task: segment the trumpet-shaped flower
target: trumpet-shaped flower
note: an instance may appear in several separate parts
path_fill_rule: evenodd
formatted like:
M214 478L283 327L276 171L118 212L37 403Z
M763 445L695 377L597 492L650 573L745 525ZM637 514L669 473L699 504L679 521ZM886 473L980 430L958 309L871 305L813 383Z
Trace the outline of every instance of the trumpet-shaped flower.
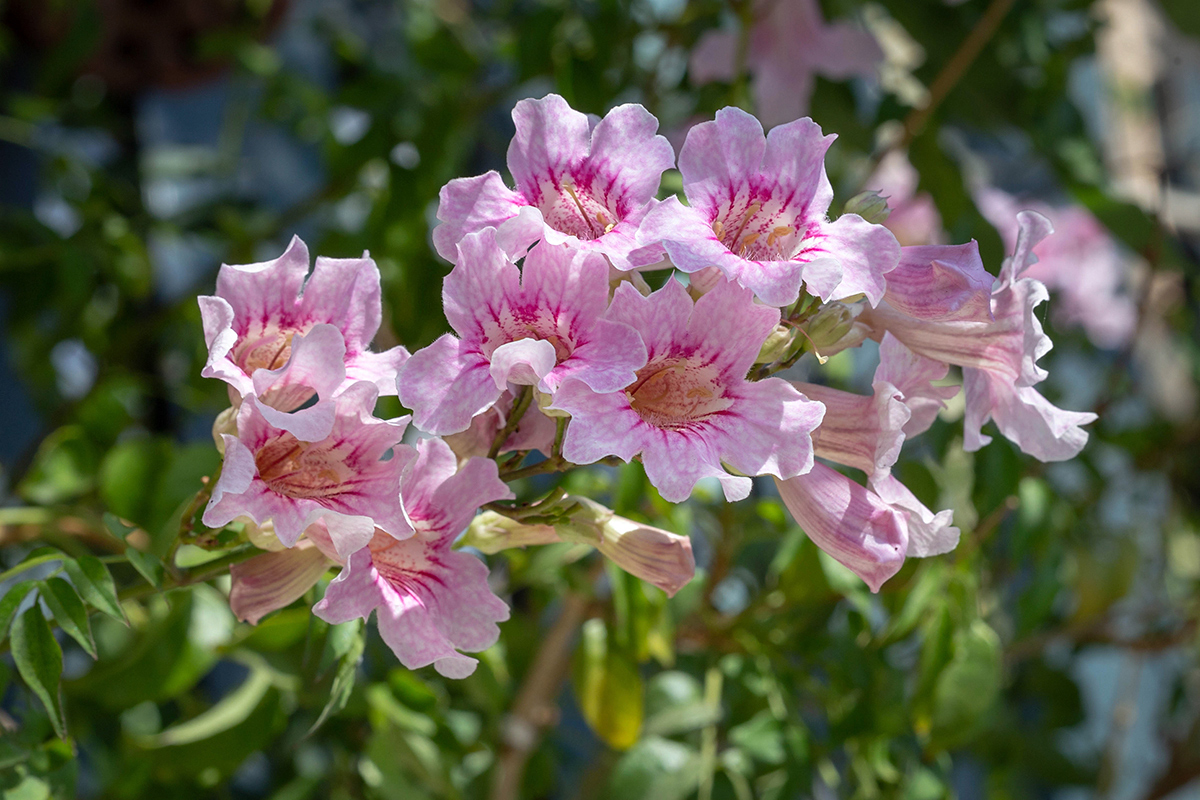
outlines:
M779 311L754 303L750 292L726 281L693 303L685 287L673 280L646 298L626 283L617 288L608 318L640 330L650 358L626 389L598 393L576 379L565 382L555 397L554 407L572 415L564 440L563 455L574 463L587 464L613 454L628 462L639 453L650 480L667 500L679 502L687 498L697 481L706 476L718 477L729 500L745 499L752 485L747 475L771 474L784 479L807 472L813 461L811 433L820 424L824 409L779 378L750 382L745 378L763 343L779 321ZM742 474L731 475L725 464Z
M1052 231L1048 221L1040 215L1026 211L1017 215L1021 230L1013 256L1006 260L984 308L976 268L949 269L956 261L933 258L922 272L916 259L901 271L905 283L898 283L894 304L890 287L884 303L860 316L880 337L886 330L918 355L963 367L966 397L965 448L973 451L990 441L979 428L993 418L1002 432L1025 452L1047 462L1073 457L1086 444L1087 434L1079 427L1096 419L1094 414L1059 410L1032 388L1048 375L1036 362L1053 347L1033 309L1049 297L1043 283L1020 275L1037 260L1031 248ZM930 257L944 247L910 248ZM919 302L921 279L927 287L928 303Z
M328 437L309 443L273 425L263 416L261 403L254 395L241 405L237 419L237 435L224 434L225 464L202 519L207 526L220 527L243 515L260 525L271 520L279 540L290 547L316 520L324 519L339 553L347 555L366 545L377 526L397 538L412 532L400 502L400 474L415 455L412 448L400 444L409 418L382 421L371 415L378 393L373 384L364 381L352 385L334 398L336 414ZM391 449L391 459L382 458Z
M464 237L458 246L458 263L444 281L443 299L446 315L457 336L448 333L410 358L398 377L400 401L413 410L416 427L437 435L466 431L474 417L492 407L510 383L535 386L539 391L552 395L563 381L571 377L600 392L618 391L633 382L647 358L639 334L627 325L603 318L608 300L608 266L602 257L542 242L531 250L519 270L497 243L497 233L490 229Z
M217 277L217 294L199 299L209 357L201 374L226 381L234 402L253 394L271 411L271 421L304 438L322 438L321 427L331 419L329 404L336 392L358 381L371 381L383 395L395 393L395 373L409 356L402 346L378 354L367 349L381 323L380 273L371 258L337 259L318 257L310 278L308 249L296 236L277 260L245 265L223 265ZM317 394L321 411L303 410L290 419L283 415L299 408Z
M462 679L473 672L478 661L458 651L478 652L491 646L499 638L498 622L508 619L509 607L488 588L488 568L478 557L450 549L455 537L465 529L480 504L514 497L506 485L499 480L495 461L473 458L458 470L456 456L442 440L428 439L418 443L416 459L399 486L416 535L402 541L378 530L368 545L346 559L343 571L330 585L324 598L313 609L318 616L333 624L369 616L374 609L382 637L403 664L413 669L432 664L441 675ZM329 550L328 542L318 529L310 534L319 547Z
M904 440L927 429L947 400L958 393L958 386L934 386L933 382L946 377L947 364L916 355L890 334L885 334L880 345L880 361L873 384L873 395L866 396L806 383L793 383L807 397L825 404L826 412L820 427L814 435L815 454L819 457L861 470L869 476L880 477L887 475L899 456Z
M476 177L455 179L442 188L438 213L441 223L433 232L434 247L441 256L454 262L456 245L468 234L494 226L498 239L509 253L516 256L538 240L571 245L574 250L602 253L619 269L629 269L658 261L662 251L654 248L639 255L636 233L646 213L654 204L662 173L674 166L674 150L665 137L656 134L658 122L644 107L634 104L620 105L596 122L570 107L562 97L552 94L538 100L518 101L512 114L517 130L508 150L508 165L517 187L511 191L495 171Z
M899 245L888 229L848 213L831 222L826 215L834 194L824 169L824 156L835 136L823 136L818 125L807 118L773 128L765 137L759 120L739 109L730 107L718 111L715 120L694 126L689 132L679 160L689 207L672 198L650 211L638 235L647 248L661 241L675 266L690 274L714 265L729 279L749 288L767 305L784 306L796 300L802 283L813 294L827 300L865 294L872 305L878 303L885 290L884 276L898 265Z

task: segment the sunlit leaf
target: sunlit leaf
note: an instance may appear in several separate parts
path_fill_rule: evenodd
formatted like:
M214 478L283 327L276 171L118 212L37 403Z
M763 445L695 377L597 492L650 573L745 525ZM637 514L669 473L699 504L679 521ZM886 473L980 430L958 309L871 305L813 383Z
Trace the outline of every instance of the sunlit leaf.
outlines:
M85 605L70 583L60 577L52 577L40 583L41 589L41 596L62 630L78 642L93 659L97 658L96 646L92 633L88 612Z
M57 734L61 739L67 736L60 684L62 669L62 652L40 608L33 606L14 620L11 631L12 655L20 675L44 706Z

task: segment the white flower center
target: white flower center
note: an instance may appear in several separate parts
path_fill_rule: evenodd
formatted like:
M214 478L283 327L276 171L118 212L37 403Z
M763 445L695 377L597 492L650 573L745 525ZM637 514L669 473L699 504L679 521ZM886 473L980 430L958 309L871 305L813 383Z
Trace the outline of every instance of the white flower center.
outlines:
M714 234L729 251L742 258L754 261L780 261L792 259L800 250L804 232L800 221L794 212L784 210L780 202L772 198L764 202L760 200L750 201L748 196L738 198L728 204L724 204L711 224Z

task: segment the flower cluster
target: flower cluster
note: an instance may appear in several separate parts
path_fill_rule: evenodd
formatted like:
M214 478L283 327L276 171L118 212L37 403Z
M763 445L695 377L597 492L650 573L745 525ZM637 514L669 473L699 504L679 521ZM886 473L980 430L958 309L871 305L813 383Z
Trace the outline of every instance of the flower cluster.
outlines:
M510 190L498 173L450 181L441 193L434 247L454 265L444 282L443 305L451 331L417 353L368 349L381 319L379 273L370 259L318 259L310 277L306 248L298 239L274 262L221 268L216 296L200 298L210 355L204 374L227 382L235 408L217 424L226 461L203 518L210 527L245 518L254 541L269 551L235 567L231 603L240 617L252 621L298 598L335 563L342 569L313 611L331 623L376 613L381 633L403 664L462 678L475 668L470 653L494 644L509 609L489 588L485 563L453 546L461 533L480 552L561 540L588 542L625 569L672 593L689 580L695 567L688 538L615 516L590 498L551 495L534 507L515 505L506 481L613 458L639 462L664 499L682 503L702 479L716 478L730 502L748 497L756 476L772 476L787 507L812 539L877 590L908 558L952 550L959 537L948 512L928 510L891 472L905 440L927 429L960 387L947 380L950 364L963 368L966 448L982 447L987 419L1026 452L1044 460L1070 458L1084 446L1089 415L1055 409L1034 387L1047 375L1036 363L1050 346L1034 313L1046 287L1023 274L1035 260L1030 250L1050 229L1037 213L1020 212L1015 250L996 279L984 269L974 244L903 247L879 222L851 213L829 218L833 194L823 162L833 140L808 118L778 126L766 134L756 118L733 107L692 128L678 158L686 198L657 199L661 176L677 162L654 117L638 105L619 106L597 121L552 95L516 104L508 164L516 186ZM870 397L778 377L808 350L821 359L870 339L878 340L880 359ZM410 418L377 419L374 406L380 393L396 393L420 435L407 436ZM644 274L672 269L652 292ZM864 484L829 464L862 472Z

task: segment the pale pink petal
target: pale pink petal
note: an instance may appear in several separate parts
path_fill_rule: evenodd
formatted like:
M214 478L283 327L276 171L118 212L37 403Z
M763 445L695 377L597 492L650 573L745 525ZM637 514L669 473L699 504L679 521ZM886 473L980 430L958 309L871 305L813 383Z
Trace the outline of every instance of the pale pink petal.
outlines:
M1013 256L1005 260L1000 272L1000 282L1011 286L1017 281L1025 270L1037 263L1037 256L1033 253L1034 247L1054 231L1053 226L1047 218L1034 211L1026 210L1017 213L1018 232Z
M884 60L884 55L878 43L870 33L849 23L836 22L824 26L820 35L812 42L815 46L808 56L819 73L834 80L844 80L855 76L873 77L877 66Z
M272 321L288 324L294 321L296 298L300 293L309 268L309 254L304 242L294 236L285 252L278 259L244 265L223 265L216 280L216 294L227 301L233 309L235 319L245 324Z
M976 241L962 245L932 245L901 248L900 265L886 276L887 291L884 298L891 307L915 319L945 321L957 319L982 319L991 317L990 301L994 279L983 266Z
M435 435L442 435L466 430L475 416L484 412L494 404L501 394L489 372L489 363L482 353L447 333L427 347L414 353L399 372L397 380L399 401L413 411L414 423L419 429Z
M729 201L731 193L746 191L761 179L766 142L762 126L755 117L735 107L727 107L718 111L714 121L701 123L691 128L679 157L679 166L690 205L711 219L722 204Z
M738 378L743 378L752 366L765 340L779 322L780 313L777 309L755 303L751 291L729 282L720 284L697 300L689 319L684 337L677 337L680 349L686 350L690 356L705 363L712 364ZM662 290L687 297L685 289L677 282L671 281Z
M1016 386L1002 377L980 370L967 368L963 370L966 396L966 411L964 421L964 449L973 452L992 440L980 431L989 418L995 421L1002 434L1026 453L1044 462L1066 460L1078 454L1087 443L1088 435L1081 427L1098 419L1094 413L1068 411L1054 406L1032 386Z
M468 429L460 433L444 436L445 441L460 459L487 455L497 435L504 425L513 405L513 395L507 389L491 409L474 417ZM556 431L556 423L540 411L535 405L531 405L522 416L517 428L502 446L499 452L505 453L523 450L539 450L548 457Z
M906 556L911 557L925 557L943 554L951 551L957 547L960 537L960 530L952 525L952 511L947 509L935 514L917 499L907 487L891 474L875 477L870 481L870 488L885 502L904 514L907 523L908 541Z
M869 397L811 384L793 384L811 399L824 404L826 410L824 418L814 435L814 446L819 457L861 470L869 475L886 473L897 462L905 437L903 430L911 415L900 391L886 381L875 381L873 395Z
M274 427L290 432L302 441L319 441L328 435L334 423L335 411L334 395L344 382L346 371L344 362L346 349L342 333L333 325L317 324L305 335L294 338L291 344L291 356L284 366L276 370L257 369L252 377L253 390L261 405L260 409L265 419ZM314 395L319 399L309 408L299 408Z
M589 159L579 182L589 188L591 196L617 212L619 218L623 219L653 199L659 188L662 173L675 166L675 152L666 138L657 134L658 120L639 104L625 104L613 108L591 131Z
M476 343L497 335L502 328L502 319L511 313L509 306L512 299L520 295L520 271L497 243L495 229L486 229L480 232L467 235L459 242L455 269L445 278L442 296L445 315L453 330L465 341Z
M906 523L902 515L872 492L819 462L806 474L776 483L784 503L807 536L823 550L863 579L874 592L878 592L883 583L898 572L903 565L908 545Z
M311 276L305 286L296 311L301 318L310 323L331 322L341 330L345 339L347 354L353 355L367 350L380 325L382 315L380 274L375 262L366 253L360 258L337 259L318 256Z
M911 410L911 416L902 428L906 438L913 438L931 427L937 415L959 391L959 386L935 386L933 382L943 380L949 371L946 363L923 357L910 350L889 333L885 333L880 342L880 362L874 377L875 382L886 382L896 387L903 396L904 404Z
M434 246L437 253L447 260L453 262L457 260L457 245L466 234L489 228L497 228L506 221L516 216L525 205L520 196L505 186L498 172L491 171L483 175L467 178L455 178L448 183L440 190L437 217L440 223L432 232Z
M645 444L642 437L643 421L629 406L629 400L621 393L596 393L580 382L568 379L555 394L554 408L564 410L573 415L563 443L563 456L572 463L583 465L593 463L609 455L614 455L629 463Z
M596 546L607 557L627 572L662 589L672 597L695 576L695 563L690 538L615 515L602 526L602 533Z
M713 426L725 436L717 445L723 461L738 471L750 475L771 475L785 479L807 472L813 465L813 449L812 432L822 424L826 409L813 398L807 398L782 379L771 378L756 382L743 384L738 390L739 402L714 419Z
M670 351L678 335L686 330L694 306L685 289L678 281L668 280L666 284L651 296L655 300L642 296L632 284L623 283L616 288L608 314L608 319L627 325L639 333L644 343L649 360L653 360Z
M884 226L871 223L854 214L844 214L835 221L821 225L817 230L810 232L795 259L804 262L831 259L837 262L842 274L842 281L829 299L847 298L864 293L873 307L883 299L887 286L885 276L894 270L900 257L901 249L893 234Z
M313 611L317 617L331 624L341 624L357 618L367 619L372 611L383 602L384 582L373 565L369 549L364 547L351 555L340 573L330 584L322 600L314 606Z
M485 458L472 458L459 469L456 456L446 443L438 439L426 439L417 444L417 458L401 482L400 489L405 507L416 528L422 532L454 537L464 529L480 506L496 500L514 498L513 492L499 478L496 462Z
M320 550L301 541L292 549L265 553L230 566L231 586L229 597L231 610L239 620L255 624L264 616L297 600L315 584L333 563Z
M543 381L543 390L553 393L568 377L582 380L599 392L616 391L624 388L636 380L636 371L647 363L646 349L641 337L635 329L622 323L605 320L598 320L591 324L589 338L577 345L570 359L557 366Z
M539 99L526 99L518 102L511 113L517 131L508 149L507 162L519 191L530 204L537 206L542 198L544 181L560 174L573 172L589 155L591 129L587 116L572 109L562 97L551 94Z
M349 357L345 363L346 383L368 381L375 385L381 396L395 396L397 389L397 376L400 369L407 361L411 354L402 346L397 346L380 353L365 351Z
M489 372L499 392L504 390L510 382L517 385L538 386L545 386L543 379L547 377L556 366L556 353L554 345L545 340L526 338L504 344L496 348L490 356Z
M253 391L250 377L229 358L230 353L238 342L238 333L233 329L235 313L231 305L224 298L213 296L201 296L197 298L200 309L205 339L209 354L201 375L207 378L216 378L229 384L233 395L240 397Z
M825 172L824 161L828 149L837 138L835 134L823 135L821 127L807 117L774 127L768 133L761 168L761 175L774 183L774 193L778 193L783 207L802 209L801 214L806 217L820 217L827 212L833 197L833 190Z

